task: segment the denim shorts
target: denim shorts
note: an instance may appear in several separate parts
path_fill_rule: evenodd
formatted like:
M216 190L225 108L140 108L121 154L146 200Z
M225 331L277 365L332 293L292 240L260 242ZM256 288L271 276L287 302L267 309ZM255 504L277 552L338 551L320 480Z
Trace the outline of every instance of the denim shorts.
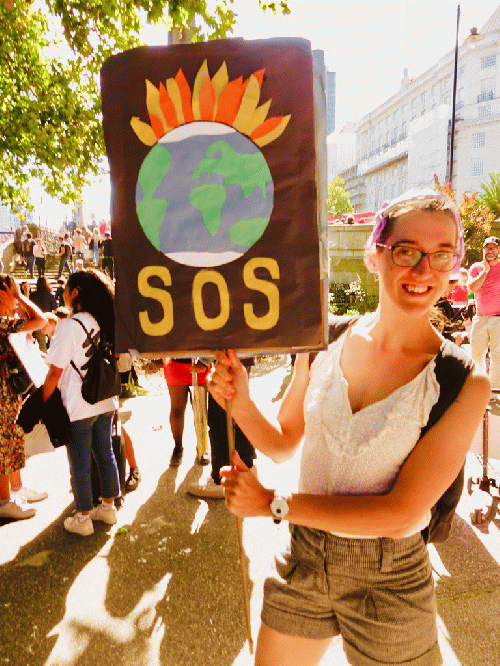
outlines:
M420 533L398 540L385 538L367 539L343 538L322 531L291 525L291 542L289 550L276 561L276 575L266 580L264 587L264 601L261 618L264 624L282 634L317 639L325 639L341 634L344 642L344 650L350 663L357 666L377 666L392 664L404 664L408 666L440 666L442 659L437 640L436 603L431 567L426 546Z

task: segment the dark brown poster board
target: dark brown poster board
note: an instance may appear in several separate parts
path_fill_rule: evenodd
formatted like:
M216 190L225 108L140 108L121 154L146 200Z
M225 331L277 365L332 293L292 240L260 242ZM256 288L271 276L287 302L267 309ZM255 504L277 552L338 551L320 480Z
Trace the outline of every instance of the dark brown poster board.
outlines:
M104 134L112 184L112 232L115 260L116 290L117 351L134 350L144 355L202 355L223 347L256 352L324 347L325 341L325 273L321 270L317 184L315 117L313 90L313 60L309 42L299 39L278 39L251 41L238 39L162 47L143 47L112 56L101 71Z

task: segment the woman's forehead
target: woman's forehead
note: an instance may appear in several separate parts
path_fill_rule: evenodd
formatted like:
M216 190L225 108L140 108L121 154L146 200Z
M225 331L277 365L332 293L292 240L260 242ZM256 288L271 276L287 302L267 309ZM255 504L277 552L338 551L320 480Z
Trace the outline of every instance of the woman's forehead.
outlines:
M457 227L455 221L446 212L440 211L412 211L399 216L395 219L392 231L390 235L391 240L405 240L419 242L433 242L441 244L449 244L454 246L457 241Z

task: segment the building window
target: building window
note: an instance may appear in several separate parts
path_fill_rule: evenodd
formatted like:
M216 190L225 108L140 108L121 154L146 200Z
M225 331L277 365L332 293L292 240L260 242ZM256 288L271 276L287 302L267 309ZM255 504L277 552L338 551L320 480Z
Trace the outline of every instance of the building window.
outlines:
M479 133L474 133L472 136L472 148L484 148L485 146L485 135L484 131Z
M478 119L487 119L491 117L491 107L490 105L487 105L479 107L478 112Z
M472 159L471 162L471 176L482 176L483 174L483 160L477 159Z
M480 94L478 100L480 102L491 100L494 98L494 77L488 77L490 78L481 79L480 86Z
M485 56L481 58L481 69L486 69L484 68L492 67L496 65L496 54L491 55Z

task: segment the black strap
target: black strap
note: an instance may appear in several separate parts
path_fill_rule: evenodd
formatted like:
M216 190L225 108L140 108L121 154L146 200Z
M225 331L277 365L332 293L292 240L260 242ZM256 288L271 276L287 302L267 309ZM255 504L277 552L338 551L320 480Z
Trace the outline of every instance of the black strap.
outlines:
M94 353L95 353L99 350L98 349L93 340L91 335L83 323L78 319L74 317L71 317L71 319L79 323L81 327L82 327L91 343L95 349ZM76 370L82 381L83 381L83 377L80 370L77 367L73 360L71 360L70 365Z

